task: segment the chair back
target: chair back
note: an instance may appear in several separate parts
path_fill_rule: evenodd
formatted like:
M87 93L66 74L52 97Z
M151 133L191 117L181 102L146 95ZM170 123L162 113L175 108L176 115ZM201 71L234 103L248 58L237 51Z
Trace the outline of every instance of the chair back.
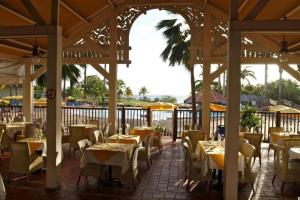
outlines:
M131 169L134 176L135 178L138 173L138 146L135 146L133 149L131 156L129 165Z
M192 150L192 144L190 139L187 135L184 139L184 143L185 141L186 143L187 144L189 149L190 149L191 152Z
M10 147L10 143L14 141L14 140L10 138L7 134L6 129L6 125L4 124L0 124L0 133L2 133L2 135L0 143L0 147Z
M273 138L272 134L276 132L283 132L284 131L283 127L269 127L268 132L270 140L270 143L273 143Z
M11 150L10 167L9 171L12 172L20 173L24 173L29 172L29 167L31 163L31 154L30 150L29 143L25 142L13 142L15 143L11 143Z
M111 124L109 123L107 124L106 124L103 132L104 140L107 141L108 141L109 135L109 129Z
M148 158L149 157L151 156L151 146L153 138L153 136L152 135L148 135L146 139L145 146L145 150Z
M91 120L89 120L89 124L92 124L97 126L96 129L99 129L100 123L100 121L95 119Z
M35 130L35 124L31 123L27 123L26 125L25 123L25 129L24 134L25 138L28 138L35 137L35 133L34 128Z
M23 122L23 116L18 116L14 117L14 120L12 121L17 122Z
M77 142L81 156L82 156L86 148L90 147L91 145L92 147L92 143L87 139L83 139L81 140L80 140Z
M185 150L185 160L186 158L185 162L186 164L187 175L189 178L192 168L191 170L192 166L192 154L188 145L186 141L185 143L184 141L183 146Z
M77 144L78 146L77 142L80 140L85 139L87 138L84 136L85 131L85 127L74 127L70 126L70 145L73 147L78 147Z
M205 138L206 132L201 130L189 130L186 135L187 136L188 136L191 142L192 146L191 152L195 152L197 144L199 140L203 140L201 141L205 140Z
M243 144L246 144L244 143L249 144L249 141L248 140L243 138L239 138L239 149L240 153L242 150Z
M43 127L43 122L42 118L38 118L34 120L36 121L34 123L37 128L42 129Z
M249 165L248 167L252 166L251 165L251 161L254 155L256 149L255 146L252 145L247 143L243 143L242 145L241 152L244 157L245 161L246 168L248 164Z
M129 135L130 131L130 124L127 124L126 122L125 127L125 135Z
M103 134L101 130L95 130L94 129L93 134L89 134L91 135L90 140L93 144L98 143L104 143L104 139Z
M254 156L257 157L261 155L261 145L263 134L259 133L245 133L244 135L244 139L248 140L249 144L253 145L255 148L256 149L255 152Z

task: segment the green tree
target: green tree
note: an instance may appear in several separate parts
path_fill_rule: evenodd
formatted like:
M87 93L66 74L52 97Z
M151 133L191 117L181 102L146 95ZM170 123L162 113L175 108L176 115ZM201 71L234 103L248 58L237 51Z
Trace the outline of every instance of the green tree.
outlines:
M250 66L246 66L245 68L241 70L241 72L240 76L242 81L247 81L250 86L250 82L249 78L255 79L256 81L255 73L247 68L251 67Z
M66 93L66 81L69 80L70 82L71 87L76 83L78 83L78 79L80 78L80 72L79 68L74 65L67 65L63 64L62 67L62 71L63 89L63 96L65 99ZM40 76L36 81L36 85L40 87L44 87L44 89L47 85L47 72L46 72ZM36 70L43 66L41 65L35 65L35 70Z
M148 98L146 96L149 92L145 86L141 87L141 88L139 92L139 96L142 97L143 100L146 100Z
M133 96L133 93L130 87L128 85L125 90L125 94L127 99Z
M99 102L103 103L103 102L106 96L107 98L108 91L105 85L103 80L101 80L98 76L94 75L90 76L87 76L86 81L86 92L87 98L88 98L94 102Z
M126 86L125 82L123 80L119 79L118 81L117 79L117 98L120 99L121 99L122 95L123 95L125 94Z
M155 28L158 30L164 29L163 34L167 41L167 45L161 54L161 56L164 62L169 62L169 66L184 65L186 69L190 72L191 89L192 99L192 126L194 127L196 124L196 112L195 89L194 65L189 64L190 56L190 52L189 48L191 43L190 39L191 37L189 28L184 28L184 24L177 21L177 19L168 19L160 21Z
M300 92L300 88L297 82L291 80L287 80L283 79L282 82L282 98L288 100L297 104L300 104L300 95L299 97ZM272 99L278 99L279 97L279 93L278 93L280 85L280 80L276 80L276 81L270 83L268 86L269 97Z
M217 92L223 92L221 91L222 89L220 84L219 86L219 82L215 81L212 81L214 82L211 82L211 89ZM197 91L201 91L203 86L203 80L196 80L195 83L195 90Z
M166 95L167 96L163 96L160 98L161 99L159 100L163 102L174 103L172 104L177 103L177 99L176 98L172 96Z
M80 78L80 72L79 68L72 64L67 65L63 64L62 67L62 71L63 89L63 98L67 97L66 96L66 81L69 80L70 82L70 87L72 88L74 84L74 83L78 83L78 79Z

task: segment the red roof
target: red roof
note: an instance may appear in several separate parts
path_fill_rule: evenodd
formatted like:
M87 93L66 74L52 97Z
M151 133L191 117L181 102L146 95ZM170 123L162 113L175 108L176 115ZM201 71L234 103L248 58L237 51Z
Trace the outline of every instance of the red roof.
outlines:
M210 96L210 102L215 103L225 103L225 97L221 94L215 91L210 91L211 95ZM201 91L197 93L196 94L196 103L202 103L203 95L202 91ZM184 103L192 104L192 100L191 96L183 101L185 102Z

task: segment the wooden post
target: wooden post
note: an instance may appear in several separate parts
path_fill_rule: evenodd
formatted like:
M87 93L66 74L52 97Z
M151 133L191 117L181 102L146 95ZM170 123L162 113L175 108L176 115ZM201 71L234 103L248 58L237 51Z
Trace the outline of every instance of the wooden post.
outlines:
M47 72L48 76L47 83L47 127L46 131L47 145L47 164L46 162L47 169L46 174L47 172L46 186L50 189L56 189L60 187L61 181L61 171L62 151L61 138L62 140L61 129L61 88L62 54L62 43L61 28L58 28L58 32L56 34L52 34L48 35L47 67L48 65ZM59 17L58 15L59 7L59 0L51 0L51 21L53 25L57 25Z
M281 127L281 115L280 111L277 111L276 114L276 127Z
M175 142L177 138L177 133L178 123L177 125L178 119L178 112L177 108L174 109L173 118L173 142Z
M32 122L33 106L33 86L32 82L30 78L32 71L32 65L29 63L25 63L25 77L23 85L23 107L24 115L26 119L27 122Z
M116 126L117 100L117 50L117 13L115 9L113 14L112 12L110 23L110 32L111 36L110 41L110 46L109 50L110 54L110 58L111 60L109 64L109 104L108 102L109 109L108 118L109 122L111 125L109 131L110 135L114 134L117 131L115 130Z
M241 32L232 30L229 25L228 50L227 79L227 107L226 111L225 134L225 163L224 172L225 174L224 187L223 191L225 200L236 200L238 195L238 154L239 150L238 146L239 138L239 130L240 108L240 68L241 60L240 56L241 52ZM230 25L232 20L238 20L238 6L239 8L238 0L230 0Z
M149 106L147 109L147 125L150 127L152 123L152 114L151 109Z
M201 131L202 129L202 110L199 110L199 127Z
M122 134L125 135L126 123L125 107L125 106L122 107L121 120Z

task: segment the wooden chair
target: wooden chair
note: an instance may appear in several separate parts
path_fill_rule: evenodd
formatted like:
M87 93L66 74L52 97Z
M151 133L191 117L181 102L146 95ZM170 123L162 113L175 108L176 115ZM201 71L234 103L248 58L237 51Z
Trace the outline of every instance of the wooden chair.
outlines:
M273 140L273 133L278 132L283 132L283 127L269 127L268 133L269 135L270 140L269 141L268 156L269 154L269 153L271 149L275 150Z
M80 168L80 170L76 185L78 186L80 182L81 176L85 176L87 182L88 177L91 176L98 178L102 178L105 177L105 166L100 164L95 163L88 160L87 159L87 163L84 166ZM77 144L80 152L81 158L84 156L86 148L90 147L93 144L87 139L82 139L84 140L79 140ZM88 159L88 157L85 158Z
M35 137L35 126L36 128L35 124L31 123L27 123L26 125L25 123L25 129L24 134L25 138L30 138Z
M255 163L255 160L257 156L259 159L260 167L261 165L261 145L263 134L259 133L245 133L244 135L244 139L248 140L249 142L249 144L253 145L255 148L254 159L253 163Z
M138 156L138 160L141 161L145 161L147 164L148 169L152 163L151 156L151 146L153 137L152 135L148 135L146 138L145 147L139 147L138 152L139 150Z
M211 179L210 175L211 173L209 172L207 176L203 176L201 173L202 167L202 162L198 161L193 161L192 156L190 155L192 155L187 143L185 142L183 142L183 146L185 150L185 154L186 172L186 178L188 181L186 187L186 189L189 193L190 191L190 187L192 182L200 181L202 180L206 180L206 181Z
M9 174L8 181L10 178L12 173L16 173L25 174L27 178L31 173L42 168L44 163L43 164L43 160L42 156L37 156L32 154L30 150L29 143L25 142L17 142L15 143L11 143L11 155L9 167Z
M285 183L294 183L298 181L300 181L300 164L299 160L290 160L289 158L289 154L288 152L290 148L296 146L300 146L300 139L290 138L283 140L284 144L284 147L279 146L275 144L275 152L274 169L275 167L272 183L273 185L276 178L277 178L281 181L282 181L281 189L281 193L283 193Z
M192 146L192 147L191 151L194 152L195 152L197 144L199 140L205 140L205 135L207 135L205 131L199 130L189 130L186 134L186 136L188 136L191 142Z
M241 148L240 152L243 154L244 158L245 167L244 170L244 174L243 181L251 184L251 185L253 192L255 192L254 189L254 185L253 187L254 182L253 178L252 167L251 162L256 150L254 146L250 144L249 144L244 141L245 142L241 144Z
M70 140L69 151L69 155L71 155L71 148L73 148L73 152L74 152L79 149L78 145L78 141L79 141L83 139L87 139L88 138L84 135L85 133L85 127L72 127L71 125L70 130Z

